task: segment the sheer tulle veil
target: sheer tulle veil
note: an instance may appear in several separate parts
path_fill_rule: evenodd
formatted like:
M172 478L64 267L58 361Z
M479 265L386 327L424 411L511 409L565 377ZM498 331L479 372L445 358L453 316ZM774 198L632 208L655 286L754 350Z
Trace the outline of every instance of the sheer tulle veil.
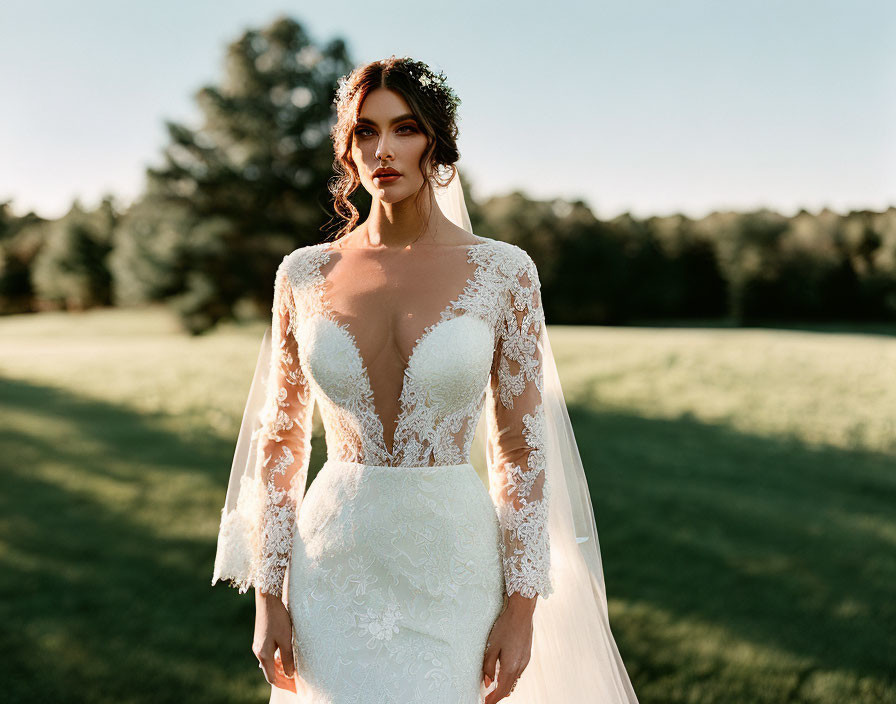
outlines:
M506 700L511 704L591 704L637 704L637 699L610 628L605 585L596 524L586 477L565 402L546 325L542 325L539 341L542 355L546 469L548 488L552 594L538 600L533 617L534 634L531 658L514 691ZM445 188L435 187L436 198L443 213L455 224L472 232L459 174ZM474 453L489 458L487 414L482 412L474 438Z
M549 515L552 594L538 600L533 619L534 632L531 658L513 693L505 699L511 704L637 704L637 699L610 628L604 578L596 525L588 485L559 379L546 325L542 325L539 341L543 365L543 394ZM264 402L271 351L270 328L264 334L239 433L222 518L239 524L236 534L249 541L258 541L255 502L259 500L255 465L256 435ZM447 218L471 233L472 229L458 172L447 187L434 186L437 203ZM488 414L482 412L475 434L471 460L482 476L488 476L481 464L490 458ZM252 550L223 550L219 542L213 581L223 573L244 572L246 568L227 564L236 555L254 554ZM273 686L270 704L301 704L306 700L300 695Z

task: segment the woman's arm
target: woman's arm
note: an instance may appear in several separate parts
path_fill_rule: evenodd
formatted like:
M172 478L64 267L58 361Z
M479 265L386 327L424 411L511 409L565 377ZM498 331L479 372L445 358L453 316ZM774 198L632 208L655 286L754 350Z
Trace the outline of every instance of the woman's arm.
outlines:
M262 495L260 522L259 554L254 582L256 598L256 622L252 648L269 684L295 692L291 618L282 600L283 587L291 553L298 511L305 489L310 456L313 397L300 365L296 332L296 309L284 259L277 271L272 316L270 373L262 424L259 434L257 458Z
M271 358L266 403L259 432L257 461L263 494L261 524L261 553L254 585L257 591L280 598L290 555L298 511L305 489L309 464L313 405L313 395L299 363L298 345L295 335L296 313L292 289L288 279L284 260L277 272L272 317Z
M503 532L503 566L508 604L493 626L483 668L488 685L495 677L495 660L501 661L498 686L486 699L486 704L493 704L506 695L528 663L532 642L532 617L538 595L545 597L552 593L548 531L548 491L544 453L544 432L542 352L538 342L544 319L538 275L534 262L525 254L525 265L511 279L497 343L489 393L490 430L488 460L490 491Z
M549 577L550 559L547 526L547 492L544 450L544 429L542 352L538 342L544 320L539 281L535 265L527 255L524 269L512 277L496 350L491 381L489 412L491 416L489 463L490 494L496 506L504 535L504 568L507 595L519 594L524 597L547 596L552 590Z

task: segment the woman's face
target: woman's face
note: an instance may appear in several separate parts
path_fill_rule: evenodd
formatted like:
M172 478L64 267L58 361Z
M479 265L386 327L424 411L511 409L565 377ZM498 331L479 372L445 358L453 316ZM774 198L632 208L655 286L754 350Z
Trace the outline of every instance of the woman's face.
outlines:
M351 155L357 168L362 185L373 197L385 202L394 203L416 194L423 185L424 177L419 165L420 160L427 147L427 138L419 126L405 100L397 93L385 88L377 88L369 93L363 101L353 133ZM399 177L381 177L376 172L381 166L399 172Z

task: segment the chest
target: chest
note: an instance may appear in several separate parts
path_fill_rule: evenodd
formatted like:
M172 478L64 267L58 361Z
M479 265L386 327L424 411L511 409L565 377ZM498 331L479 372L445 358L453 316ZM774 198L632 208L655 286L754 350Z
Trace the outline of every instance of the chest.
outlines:
M489 328L493 327L495 300L494 288L483 284L486 273L478 263L469 261L459 251L448 254L434 253L425 255L405 256L400 253L370 256L357 253L331 256L321 267L315 288L311 293L315 298L313 308L345 330L368 367L400 370L406 367L422 339L440 323L463 314L473 313ZM448 326L460 330L467 326Z
M304 313L299 315L300 356L319 389L342 407L375 409L375 417L385 419L387 440L395 418L399 419L422 398L442 415L460 411L477 400L489 378L497 338L496 326L500 313L501 290L489 267L472 259L444 256L440 258L360 257L328 257L309 280L311 284L298 292Z

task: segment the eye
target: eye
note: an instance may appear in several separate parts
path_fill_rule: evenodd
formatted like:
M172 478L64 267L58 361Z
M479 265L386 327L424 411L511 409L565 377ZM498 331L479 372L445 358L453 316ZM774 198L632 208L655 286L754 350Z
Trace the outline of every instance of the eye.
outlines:
M397 131L400 132L403 130L408 130L404 133L413 133L417 132L416 126L412 124L406 124L399 127Z
M361 137L368 136L368 134L372 134L372 130L366 127L357 127L354 132L355 134Z

